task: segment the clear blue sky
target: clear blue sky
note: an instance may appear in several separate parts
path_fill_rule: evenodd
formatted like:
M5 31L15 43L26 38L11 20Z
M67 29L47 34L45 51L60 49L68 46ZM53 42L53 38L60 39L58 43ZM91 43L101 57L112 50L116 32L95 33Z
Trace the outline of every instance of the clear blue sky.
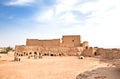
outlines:
M120 36L119 38L120 30L120 4L120 0L0 0L0 47L4 47L9 46L13 47L16 45L24 45L26 41L27 38L38 39L48 39L61 38L63 34L64 35L81 35L82 37L82 41L89 41L90 46L106 47L107 48L115 47L120 48Z

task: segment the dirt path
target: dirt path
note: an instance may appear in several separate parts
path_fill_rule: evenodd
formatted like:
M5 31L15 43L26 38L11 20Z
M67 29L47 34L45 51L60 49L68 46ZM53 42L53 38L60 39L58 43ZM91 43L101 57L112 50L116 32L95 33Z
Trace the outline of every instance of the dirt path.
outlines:
M9 59L11 58L2 57L0 60L0 79L76 79L76 77L79 73L89 70L91 70L98 67L103 67L107 64L99 62L99 60L95 58L85 58L84 60L78 59L79 58L72 56L68 56L70 57L43 57L43 59L32 59L22 58L21 62L13 62ZM7 61L1 61L6 58Z

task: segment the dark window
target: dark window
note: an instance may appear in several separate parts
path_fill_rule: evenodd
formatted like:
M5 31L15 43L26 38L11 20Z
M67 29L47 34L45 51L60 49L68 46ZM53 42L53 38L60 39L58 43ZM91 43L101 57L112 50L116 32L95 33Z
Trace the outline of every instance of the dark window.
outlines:
M38 54L41 55L41 53Z
M88 46L86 46L86 49L88 49Z
M74 40L71 41L74 42Z
M28 56L28 53L26 53L26 56Z
M46 54L45 52L44 56L48 55Z
M97 53L97 52L95 52L94 54L96 57Z
M32 54L32 52L28 53L31 54Z
M62 56L62 54L59 54L59 56Z
M34 52L34 54L37 54L37 52Z
M50 56L54 56L54 54L50 54Z

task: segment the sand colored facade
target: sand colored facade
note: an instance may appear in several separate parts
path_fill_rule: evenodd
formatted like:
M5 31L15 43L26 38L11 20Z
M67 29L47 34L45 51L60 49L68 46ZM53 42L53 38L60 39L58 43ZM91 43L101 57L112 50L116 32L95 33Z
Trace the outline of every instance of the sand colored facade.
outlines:
M31 39L27 39L26 42L26 46L36 46L49 47L56 47L60 46L60 39L55 39L49 40L45 40Z
M111 49L100 48L99 47L96 51L97 54L101 55L101 57L108 59L119 59L120 57L120 49L113 49L115 48Z
M72 36L68 35L67 36L63 36L62 38L62 42L61 46L64 47L79 47L81 43L81 39L80 35L76 35Z
M93 56L97 53L96 52L97 49L89 47L89 45L88 41L83 41L85 42L81 43L81 36L79 35L65 35L60 39L53 39L47 40L31 39L27 39L26 41L26 45L16 45L15 50L16 54L20 56L35 55L33 54L42 55L40 54L44 55L59 56L63 55L64 56L75 56L80 55L89 56Z
M48 55L46 56L50 55L57 56L62 56L60 55L64 56L69 55L69 56L73 56L74 54L74 56L79 52L80 52L77 48L71 47L48 47L34 46L16 46L16 53L18 53L20 55L24 56L37 54L38 55L42 55L40 54L44 55Z
M68 55L72 56L70 55L75 55L79 54L83 51L83 47L80 47L81 43L82 45L80 35L65 35L67 36L63 36L60 41L60 39L41 40L37 39L27 39L26 41L26 45L16 45L15 50L16 54L21 56L32 55L36 54L38 55L42 54L43 55L51 55L58 56L65 55L63 56Z
M81 47L85 48L83 49L88 49L89 48L88 45L89 47L88 41L83 41L85 42L81 43Z
M91 57L96 55L96 50L98 50L92 47L88 47L90 48L85 48L87 49L83 50L82 54L83 56L87 56Z

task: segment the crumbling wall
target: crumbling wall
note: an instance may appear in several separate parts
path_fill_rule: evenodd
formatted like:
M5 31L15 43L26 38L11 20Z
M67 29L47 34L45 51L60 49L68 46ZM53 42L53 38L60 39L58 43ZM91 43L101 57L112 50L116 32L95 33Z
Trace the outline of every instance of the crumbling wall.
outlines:
M81 43L81 45L83 48L84 49L88 49L89 47L88 41L83 41L85 42Z
M102 48L97 48L96 53L96 55L101 55L107 51L106 49Z
M111 59L120 59L120 50L116 50L108 49L104 49L104 52L101 54L102 58Z
M75 56L79 53L77 52L81 52L82 51L77 49L79 48L71 47L49 47L35 46L16 46L16 50L15 48L17 54L19 55L20 54L21 55L22 53L22 56L25 56L30 54L34 55L34 53L39 54L39 53L43 55L52 55L50 54L57 56L62 55L67 56L67 55L71 56Z
M24 51L25 51L25 46L23 45L16 45L15 50L15 52L19 52L20 53Z
M61 41L60 43L60 39L45 40L31 39L27 39L26 42L26 46L23 45L19 46L20 45L16 46L15 50L16 54L24 56L31 54L30 55L34 54L32 55L36 54L51 55L68 55L70 56L81 55L81 53L82 53L84 49L88 49L88 43L87 41L83 42L83 46L79 46L81 45L81 39L80 35L65 35L67 36L63 36Z
M76 47L77 52L77 56L80 56L82 53L84 49L83 47Z
M95 56L95 53L96 49L91 47L88 48L83 50L82 54L80 55L86 56L90 56L88 57Z

